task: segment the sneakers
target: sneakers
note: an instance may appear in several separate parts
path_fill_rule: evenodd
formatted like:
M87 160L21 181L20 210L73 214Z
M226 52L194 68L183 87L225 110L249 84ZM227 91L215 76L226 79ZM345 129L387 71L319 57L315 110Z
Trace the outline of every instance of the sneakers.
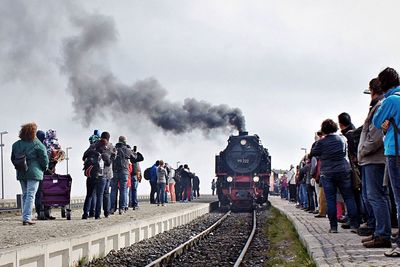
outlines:
M82 219L86 219L84 220L88 219L88 215L87 214L83 214L82 217Z
M400 257L400 248L397 246L385 252L384 255L388 257Z
M23 221L23 225L25 226L26 225L32 225L36 224L36 223L30 220L26 221Z
M382 237L378 236L376 237L375 237L370 241L364 242L363 245L364 247L369 248L391 248L392 246L390 240L391 239L386 239Z
M317 218L326 218L326 215L318 214L313 217Z

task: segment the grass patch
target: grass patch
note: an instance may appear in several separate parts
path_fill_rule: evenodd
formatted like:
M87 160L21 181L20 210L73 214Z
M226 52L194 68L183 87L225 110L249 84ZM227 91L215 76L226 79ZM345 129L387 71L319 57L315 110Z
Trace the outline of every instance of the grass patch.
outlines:
M267 252L268 260L265 265L266 267L279 266L296 267L300 266L315 267L316 265L309 256L305 248L300 241L297 233L291 222L274 207L270 207L266 226L263 230L269 241L269 248Z

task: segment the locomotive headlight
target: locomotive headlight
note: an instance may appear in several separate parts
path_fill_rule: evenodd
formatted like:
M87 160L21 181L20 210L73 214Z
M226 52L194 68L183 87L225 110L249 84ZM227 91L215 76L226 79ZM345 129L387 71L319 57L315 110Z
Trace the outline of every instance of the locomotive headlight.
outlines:
M227 177L227 182L231 183L233 180L234 179L230 176Z
M254 176L253 178L253 182L259 182L259 176Z
M240 142L242 146L243 144L243 146L247 144L247 140L246 139L242 139Z

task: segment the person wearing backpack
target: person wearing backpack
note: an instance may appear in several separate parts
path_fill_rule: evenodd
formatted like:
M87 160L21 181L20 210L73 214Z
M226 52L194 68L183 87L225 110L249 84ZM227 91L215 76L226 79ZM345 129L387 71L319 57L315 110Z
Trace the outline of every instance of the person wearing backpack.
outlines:
M133 164L137 162L143 161L143 157L141 153L137 152L133 152L127 144L127 140L125 136L120 136L118 142L115 147L116 151L116 155L112 165L113 167L114 176L111 182L111 207L115 207L116 203L115 202L119 188L119 214L124 213L128 206L127 188L128 174L129 174L128 167L128 160ZM111 213L115 212L112 209ZM120 186L118 187L118 182Z
M95 194L96 198L95 205L95 213L94 215L95 219L100 219L101 210L103 206L104 217L108 218L110 210L110 181L113 177L112 168L112 161L115 156L115 149L113 145L109 142L110 138L110 134L107 132L102 132L100 139L95 143L102 142L99 140L104 139L107 141L105 146L101 154L101 157L104 163L104 167L99 176L96 182L96 187Z
M93 196L94 197L103 195L104 189L103 189L105 181L104 174L104 168L105 164L110 165L111 160L106 153L108 140L104 138L102 138L90 146L85 152L82 159L84 160L84 173L87 178L86 183L86 195L84 204L83 211L82 219L87 219L89 216L89 212ZM102 201L102 196L96 202L95 209L95 218L98 219L100 218L101 205ZM100 187L98 191L96 187Z
M400 137L398 132L398 128L400 124L400 81L398 73L392 68L387 68L380 72L378 76L381 88L384 94L384 99L381 105L375 114L372 120L373 125L377 128L386 131L386 134L384 138L384 154L386 157L386 166L393 191L397 209L399 212L400 206L400 164L399 155L400 151L399 147ZM396 243L393 249L387 251L383 254L388 257L400 257L400 238L397 236ZM398 222L400 226L400 214L398 211Z
M29 123L21 126L21 129L19 135L20 139L12 145L11 160L16 170L17 180L20 182L23 195L23 206L22 217L23 225L32 225L36 223L32 221L32 208L34 203L35 195L39 186L39 182L43 180L43 175L48 166L49 162L45 146L36 138L37 126L35 123Z

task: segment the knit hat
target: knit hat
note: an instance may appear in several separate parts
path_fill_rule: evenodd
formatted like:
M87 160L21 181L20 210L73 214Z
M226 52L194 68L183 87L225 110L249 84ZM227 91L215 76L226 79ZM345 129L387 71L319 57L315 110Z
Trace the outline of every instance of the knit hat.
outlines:
M120 144L121 143L125 143L126 145L127 140L125 136L120 136L119 139Z
M36 137L43 143L45 139L46 135L44 131L38 130L36 134Z

